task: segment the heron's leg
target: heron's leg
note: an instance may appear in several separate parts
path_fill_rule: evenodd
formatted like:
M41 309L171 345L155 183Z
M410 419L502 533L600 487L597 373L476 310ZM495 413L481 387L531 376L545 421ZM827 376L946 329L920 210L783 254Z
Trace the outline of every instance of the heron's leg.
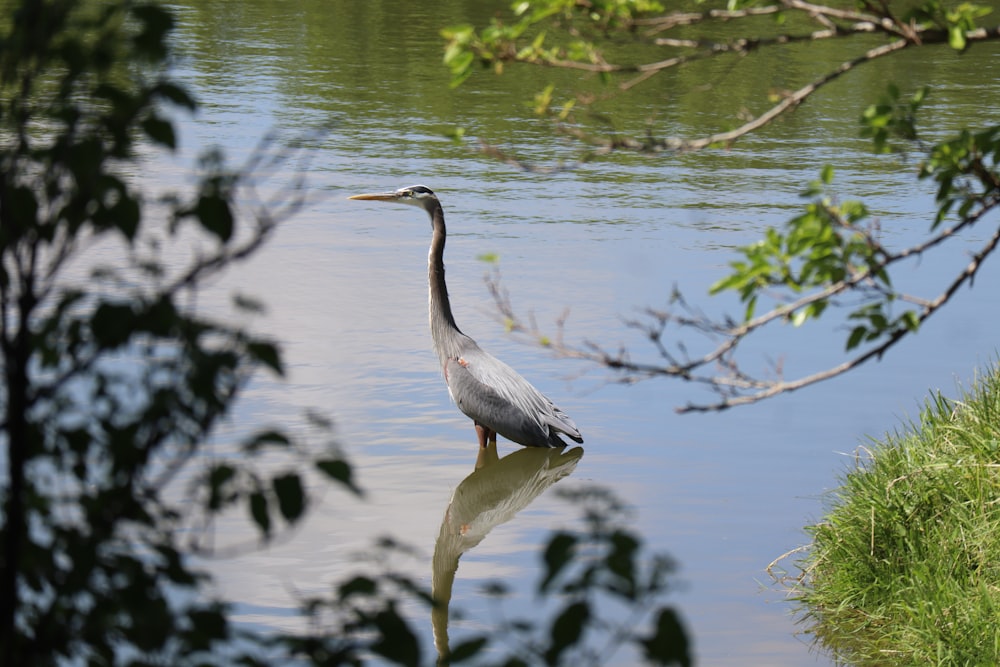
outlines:
M475 426L480 447L483 448L485 447L490 443L496 444L496 432L488 427L475 422Z

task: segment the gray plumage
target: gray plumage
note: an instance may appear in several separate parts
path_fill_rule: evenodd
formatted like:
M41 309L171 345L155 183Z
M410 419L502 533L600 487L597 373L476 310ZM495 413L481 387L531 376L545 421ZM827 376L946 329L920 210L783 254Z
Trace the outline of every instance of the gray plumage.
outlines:
M429 299L429 317L432 340L451 396L460 410L474 421L481 447L499 435L524 446L543 447L565 447L560 433L582 444L582 436L571 419L512 368L481 349L474 340L460 331L453 317L447 291L443 258L446 234L443 210L437 196L426 186L414 185L389 193L354 195L351 199L395 202L421 207L429 214L432 224L432 238L428 259Z

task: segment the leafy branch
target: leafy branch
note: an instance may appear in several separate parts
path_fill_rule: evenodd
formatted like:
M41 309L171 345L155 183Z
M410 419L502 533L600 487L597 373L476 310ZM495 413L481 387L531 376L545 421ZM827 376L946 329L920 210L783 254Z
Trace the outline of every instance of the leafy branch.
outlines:
M906 100L891 83L885 96L862 114L862 136L869 138L876 153L915 151L924 154L917 177L937 186L936 207L926 237L902 249L887 244L863 201L841 201L832 191L834 168L828 165L804 193L809 203L782 227L767 229L762 240L740 249L728 275L714 283L709 293L734 293L744 306L741 317L708 317L675 290L666 309L646 308L640 316L624 323L650 341L654 355L637 356L624 346L612 348L601 342L566 343L562 322L555 337L518 316L496 276L490 279L492 293L508 329L524 334L563 356L588 360L612 370L622 383L667 375L706 385L716 398L680 407L680 411L718 410L793 391L843 374L886 353L944 307L962 287L971 286L982 264L996 251L1000 230L987 231L987 238L934 294L920 295L896 288L891 278L904 265L976 227L979 235L1000 201L1000 128L965 129L949 140L930 145L918 135L916 117L928 91L925 87ZM536 97L536 110L554 120L556 129L590 147L581 159L622 150L651 154L725 147L795 109L826 85L872 63L908 49L944 46L962 52L976 42L1000 39L1000 28L976 25L990 8L964 3L951 7L934 0L898 12L888 0L865 0L852 9L794 0L761 2L734 0L725 8L693 12L666 12L658 3L624 0L598 3L548 0L516 2L513 22L495 19L482 31L465 25L444 31L448 44L445 58L456 86L469 78L477 64L501 74L507 65L529 65L590 71L610 85L603 98L635 90L666 71L726 54L748 57L779 45L835 40L860 51L795 90L771 97L770 107L732 129L692 138L658 136L651 129L644 137L594 133L578 116L603 96L582 92L559 106L552 85ZM744 341L782 323L798 327L838 312L847 328L845 360L826 369L787 376L781 360L758 372L749 372L737 357ZM488 144L487 153L525 170L546 171ZM875 34L886 41L874 46L858 37ZM686 331L698 334L697 345L684 338ZM735 33L739 36L722 40L705 36ZM719 33L721 23L735 24L737 28ZM613 48L614 58L605 54L604 45Z
M768 109L733 129L694 138L677 137L602 135L591 132L576 116L602 97L581 93L558 104L550 87L535 97L535 110L555 121L557 130L581 141L597 154L620 150L650 153L699 150L731 143L767 125L802 104L817 91L855 69L910 48L943 44L961 52L974 43L1000 39L1000 26L978 27L975 21L990 12L989 8L965 3L949 10L938 0L930 0L898 17L888 2L862 2L859 12L796 0L759 3L752 0L731 1L727 10L714 9L701 12L664 12L660 3L636 0L595 3L580 1L532 0L513 4L515 20L508 23L497 17L481 31L470 25L453 26L441 31L447 43L444 61L452 72L452 86L462 85L478 67L503 74L507 65L531 65L591 72L609 83L617 79L612 95L634 89L663 73L698 61L728 55L745 55L792 43L834 39L845 42L862 35L882 34L890 41L864 50L796 90L781 94ZM697 25L708 30L721 23L748 23L745 35L724 41L685 37L667 37L662 34ZM613 41L610 36L627 41L635 53L666 50L663 58L612 62L598 44ZM526 170L539 169L488 145L487 150ZM768 16L778 31L762 36L761 16ZM809 23L819 24L819 29L809 29Z
M641 318L626 323L653 343L658 359L637 361L626 348L611 349L590 340L578 345L567 344L562 329L555 337L541 333L534 321L519 317L495 276L489 287L509 330L526 334L563 356L592 361L615 371L623 383L660 376L677 377L711 387L717 398L704 403L690 403L678 409L682 412L719 410L790 392L843 374L871 360L878 359L945 306L962 287L971 286L981 266L1000 244L1000 229L996 229L935 296L921 296L896 289L889 272L979 225L1000 205L1000 126L974 133L967 130L928 149L918 175L937 184L937 209L928 237L898 250L885 244L864 203L838 200L829 192L835 173L828 165L804 194L810 199L801 214L788 221L783 229L769 228L763 239L740 250L741 258L730 263L731 273L711 286L711 293L734 292L745 306L742 319L714 319L691 307L675 290L671 309L647 309ZM855 355L827 369L786 380L782 366L772 366L766 376L746 372L736 358L742 341L772 325L789 324L798 327L823 317L831 306L842 311L849 330L844 348ZM898 90L891 86L885 100L869 108L862 119L877 151L892 150L896 140L917 141L915 115L926 94L921 90L910 101L900 102ZM707 351L691 355L688 343L666 343L674 333L694 330L711 342ZM766 311L757 315L761 302L770 305ZM948 218L953 224L941 227Z

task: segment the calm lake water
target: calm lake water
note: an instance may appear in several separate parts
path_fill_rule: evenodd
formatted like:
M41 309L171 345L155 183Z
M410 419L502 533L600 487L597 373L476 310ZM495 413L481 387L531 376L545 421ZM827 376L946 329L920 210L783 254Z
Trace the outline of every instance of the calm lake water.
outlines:
M285 225L267 248L205 294L205 309L221 308L234 291L258 296L269 308L253 325L282 341L290 373L284 383L262 378L253 385L230 422L232 434L269 424L305 429L301 413L310 407L329 415L368 495L361 501L335 490L324 494L304 526L279 544L235 558L207 562L223 595L238 603L240 621L266 628L296 629L296 593L322 592L355 569L358 557L379 535L392 535L418 552L393 564L430 586L435 544L454 493L473 470L478 450L472 424L451 405L430 344L426 320L426 215L413 208L347 201L347 195L422 183L434 189L445 206L450 232L446 256L450 292L458 324L485 348L518 369L576 420L587 442L569 461L528 461L567 489L588 482L608 487L628 503L649 547L675 557L683 587L670 601L679 606L701 665L827 665L798 632L790 605L764 569L777 557L808 542L802 527L821 518L825 498L865 437L896 428L936 388L951 394L996 353L998 267L989 265L946 313L880 363L807 391L720 414L677 416L672 409L700 395L695 387L663 379L624 387L591 367L558 359L508 338L494 316L480 256L494 252L514 303L548 329L568 308L567 339L633 344L636 356L654 355L622 322L646 305L665 306L674 285L713 313L734 304L704 296L739 246L794 214L802 187L829 161L837 167L837 186L846 196L863 198L875 209L888 236L904 241L925 228L933 196L899 157L872 157L857 136L856 118L892 78L907 90L910 71L933 72L929 118L936 134L967 120L986 122L996 106L1000 61L996 47L974 49L961 57L939 49L878 65L812 99L793 117L726 151L650 159L619 155L554 175L525 174L474 152L475 138L497 141L531 159L572 158L577 147L553 136L522 102L560 73L526 72L499 79L484 73L453 92L441 58L440 27L505 11L506 2L332 3L315 0L186 0L173 5L180 21L178 74L204 103L198 116L184 120L181 155L155 164L146 178L161 184L176 184L199 150L217 144L238 161L270 130L289 138L322 126L328 129L305 153L311 204ZM722 62L680 72L612 105L639 128L651 116L681 136L725 127L740 108L763 109L755 91L799 85L845 52L825 47L816 52L782 52L759 65ZM466 615L451 625L455 637L493 619L493 609L478 591L486 581L503 578L517 593L503 603L507 615L530 614L539 573L539 542L553 528L576 525L579 513L550 489L484 535L471 535L455 576L451 605ZM817 368L840 359L846 331L776 331L746 351L749 363L783 357L789 370ZM928 260L901 279L928 288L966 262L961 247L940 261ZM254 532L241 516L220 525L220 543L244 543ZM454 125L464 126L472 140L458 145L441 135ZM414 619L431 650L431 618ZM522 451L501 439L500 457Z

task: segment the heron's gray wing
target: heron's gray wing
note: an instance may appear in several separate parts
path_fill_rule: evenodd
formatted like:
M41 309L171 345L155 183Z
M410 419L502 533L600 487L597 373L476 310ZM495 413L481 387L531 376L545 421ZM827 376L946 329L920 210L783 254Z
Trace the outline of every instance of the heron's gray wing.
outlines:
M555 434L561 433L581 443L582 437L572 420L511 367L477 347L463 350L462 357L449 361L447 367L449 388L456 403L463 412L478 422L491 428L505 437L521 444L548 446L563 444ZM532 444L523 441L519 437L533 440Z

